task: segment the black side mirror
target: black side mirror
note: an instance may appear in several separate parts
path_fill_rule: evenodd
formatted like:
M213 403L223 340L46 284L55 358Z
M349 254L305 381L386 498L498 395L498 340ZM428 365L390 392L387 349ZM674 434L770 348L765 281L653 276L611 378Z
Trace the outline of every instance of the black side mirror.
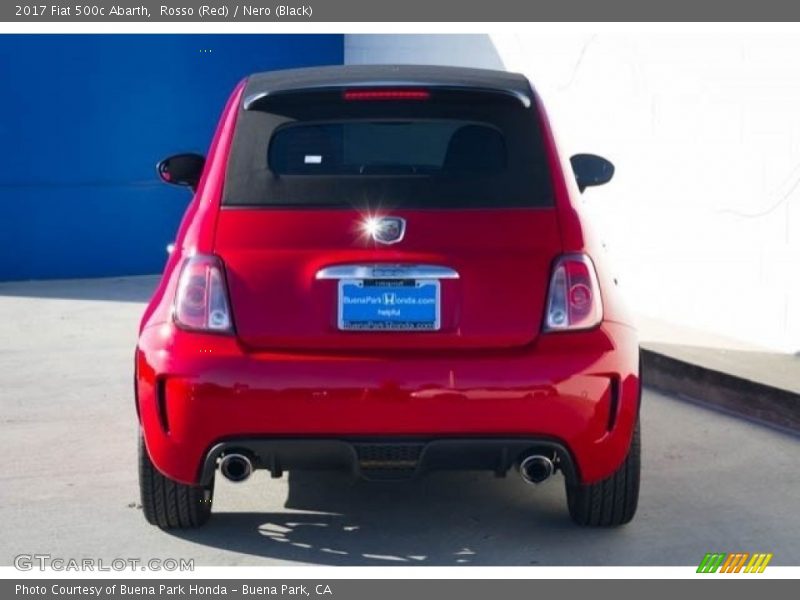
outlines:
M157 164L157 172L162 181L170 184L189 187L193 190L195 190L202 174L205 163L205 157L201 155L193 153L183 153L170 156L164 159Z
M610 181L614 175L615 169L613 164L605 158L591 154L576 154L570 158L570 160L579 190L582 192L588 187L602 185Z

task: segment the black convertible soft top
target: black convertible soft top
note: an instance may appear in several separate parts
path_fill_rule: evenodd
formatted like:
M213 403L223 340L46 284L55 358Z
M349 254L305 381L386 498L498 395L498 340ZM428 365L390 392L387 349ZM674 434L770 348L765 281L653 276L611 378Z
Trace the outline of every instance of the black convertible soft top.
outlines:
M549 207L553 202L550 174L531 86L524 76L501 71L431 66L358 65L294 69L252 75L247 81L230 152L222 203L228 206L338 207L369 206L416 208ZM356 88L367 90L380 88L421 89L428 93L422 100L393 99L380 101L350 100L345 93Z
M244 94L245 109L258 98L292 92L353 87L388 86L415 86L493 91L515 96L527 107L530 103L532 88L526 77L520 74L494 70L454 67L414 65L345 65L282 70L253 74L248 78Z

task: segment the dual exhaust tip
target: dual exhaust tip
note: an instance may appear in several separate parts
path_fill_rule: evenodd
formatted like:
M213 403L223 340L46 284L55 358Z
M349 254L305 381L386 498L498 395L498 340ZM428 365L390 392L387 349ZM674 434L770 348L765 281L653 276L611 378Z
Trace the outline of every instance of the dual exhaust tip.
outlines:
M239 453L230 453L223 456L219 464L220 471L225 478L233 482L242 482L249 478L253 471L253 465L251 460L247 455Z
M519 471L521 476L524 481L530 484L541 484L555 473L555 467L552 459L542 455L533 454L526 457L519 463Z
M542 455L533 454L525 457L519 464L519 471L523 480L530 484L540 484L550 478L556 471L552 459ZM253 471L253 465L251 460L247 455L239 453L232 453L223 455L219 466L221 474L231 482L242 482L249 478Z

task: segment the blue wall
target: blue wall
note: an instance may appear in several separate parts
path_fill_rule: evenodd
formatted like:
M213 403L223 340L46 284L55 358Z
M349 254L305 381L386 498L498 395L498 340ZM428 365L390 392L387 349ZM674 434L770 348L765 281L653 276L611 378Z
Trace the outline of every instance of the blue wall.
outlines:
M224 103L235 84L246 74L269 69L343 63L343 35L4 35L0 37L0 265L0 280L109 276L160 272L166 258L165 247L172 239L191 193L159 183L153 165L163 156L179 151L206 151Z

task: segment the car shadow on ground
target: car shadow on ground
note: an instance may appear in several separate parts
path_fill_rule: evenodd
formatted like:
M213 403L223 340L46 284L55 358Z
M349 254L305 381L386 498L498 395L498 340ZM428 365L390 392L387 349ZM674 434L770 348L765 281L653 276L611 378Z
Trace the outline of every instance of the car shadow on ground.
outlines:
M433 473L414 481L398 482L364 482L342 473L290 473L286 512L215 512L207 525L199 530L171 531L172 535L197 543L230 551L280 560L329 565L522 565L551 564L549 548L554 541L580 544L581 539L619 535L611 530L593 532L573 525L567 514L562 477L558 476L535 489L525 484L512 472L507 479L498 479L487 473Z

